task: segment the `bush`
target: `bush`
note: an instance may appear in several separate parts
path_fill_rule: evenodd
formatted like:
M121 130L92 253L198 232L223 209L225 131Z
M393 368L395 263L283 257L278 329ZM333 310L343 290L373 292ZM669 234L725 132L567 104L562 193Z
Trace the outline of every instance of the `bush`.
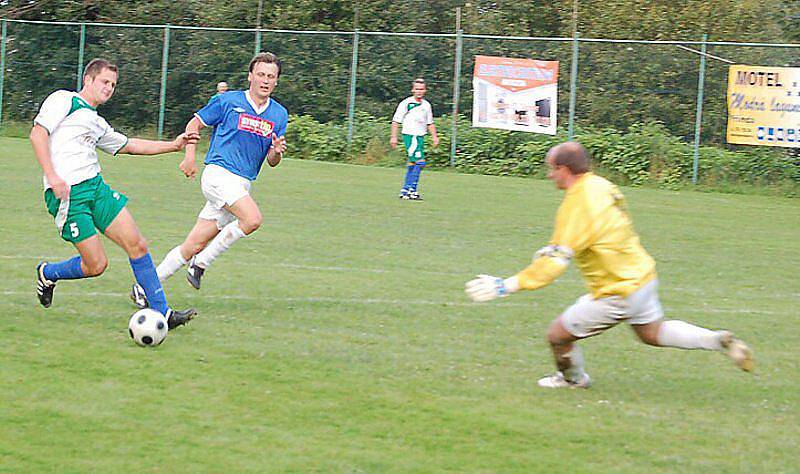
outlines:
M693 146L670 134L662 123L648 123L631 126L626 131L604 128L578 128L575 136L592 154L597 171L622 185L659 187L669 189L677 189L690 186L693 172ZM748 147L746 151L734 151L703 145L699 148L698 183L700 189L730 192L765 192L793 197L800 196L800 157L785 150L765 147ZM455 169L464 172L497 175L546 177L545 154L550 147L567 140L566 132L562 129L554 136L473 127L465 117L459 116ZM351 148L346 143L347 125L321 124L307 116L291 116L288 137L294 155L302 158L329 161L345 161L364 164L399 165L405 162L402 152L389 149L390 120L361 113L356 117ZM435 119L441 143L437 149L426 143L427 162L433 168L450 168L452 117L444 116Z

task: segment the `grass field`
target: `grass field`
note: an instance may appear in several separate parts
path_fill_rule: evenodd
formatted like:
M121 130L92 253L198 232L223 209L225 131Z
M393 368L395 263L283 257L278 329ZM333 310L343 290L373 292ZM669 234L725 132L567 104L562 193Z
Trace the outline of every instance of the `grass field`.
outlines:
M543 335L550 320L585 290L574 267L554 286L482 305L468 303L462 285L477 272L508 275L524 267L535 250L546 242L561 195L550 182L436 172L422 174L423 203L405 202L395 198L403 170L289 160L262 174L253 191L265 214L265 226L227 252L207 271L202 292L191 289L181 272L166 283L167 296L176 308L195 306L201 315L188 326L172 331L163 345L154 349L137 348L127 336L127 320L134 310L126 297L133 277L124 252L106 240L110 263L107 273L96 279L59 283L52 308L43 310L34 297L34 268L39 259L64 259L75 252L59 238L42 202L40 172L26 139L0 139L4 185L0 190L0 292L0 471L126 471L601 472L797 472L800 425L799 317L800 207L798 200L625 188L639 234L659 263L662 301L669 316L736 332L756 349L757 374L742 373L719 353L645 347L623 326L583 343L588 369L596 384L589 391L549 391L537 388L536 379L554 370ZM177 170L178 154L161 158L101 156L106 180L131 198L130 206L158 262L190 229L203 202L198 182L185 180Z

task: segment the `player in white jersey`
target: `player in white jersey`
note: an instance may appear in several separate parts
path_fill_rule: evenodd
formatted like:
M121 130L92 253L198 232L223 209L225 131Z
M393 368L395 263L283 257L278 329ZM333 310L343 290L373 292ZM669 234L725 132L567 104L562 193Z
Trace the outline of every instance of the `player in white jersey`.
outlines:
M88 278L103 274L108 262L98 230L125 250L136 278L152 302L151 306L167 317L169 328L180 326L189 321L196 312L192 309L182 311L172 310L168 305L145 241L126 205L127 197L109 187L101 176L96 147L110 154L151 155L178 151L198 141L199 133L183 133L172 141L154 141L128 137L116 131L97 113L96 108L110 99L116 87L118 75L117 67L104 59L93 59L86 67L83 78L83 88L78 92L59 90L47 97L35 119L30 138L35 154L44 174L45 201L48 212L54 217L60 236L75 246L80 254L62 262L41 262L37 267L37 296L43 307L51 306L55 284L59 280Z
M398 128L402 123L402 135L408 158L406 177L399 196L401 199L414 200L422 200L417 190L418 183L421 172L425 165L424 136L430 131L434 147L438 146L439 140L436 128L433 122L433 115L431 105L424 97L426 90L426 85L424 79L418 77L412 84L412 95L400 102L392 119L390 144L394 150L398 144Z

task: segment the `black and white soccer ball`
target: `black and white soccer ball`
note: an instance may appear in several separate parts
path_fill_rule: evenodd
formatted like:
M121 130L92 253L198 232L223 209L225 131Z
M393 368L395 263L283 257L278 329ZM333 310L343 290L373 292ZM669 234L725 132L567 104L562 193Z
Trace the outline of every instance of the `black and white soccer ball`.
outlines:
M143 347L156 346L162 343L166 337L168 332L168 328L167 319L159 312L150 308L146 308L138 311L131 316L129 323L129 334L136 344Z

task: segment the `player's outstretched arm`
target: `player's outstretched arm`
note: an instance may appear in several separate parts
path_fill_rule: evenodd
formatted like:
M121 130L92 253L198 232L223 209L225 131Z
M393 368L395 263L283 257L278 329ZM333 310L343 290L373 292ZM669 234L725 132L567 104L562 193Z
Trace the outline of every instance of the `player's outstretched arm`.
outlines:
M49 132L42 126L36 123L33 127L30 133L30 139L34 152L46 178L54 193L58 199L64 199L69 193L69 185L59 176L55 172L51 159L49 143Z
M180 151L189 144L196 144L199 139L199 133L185 133L178 135L173 141L163 141L149 140L137 138L131 138L128 142L118 153L120 154L143 155L153 155Z
M185 148L185 155L179 167L187 178L193 178L196 174L198 169L196 163L196 141L193 143L188 143ZM196 134L199 138L199 132L204 126L201 120L195 116L186 125L185 133L190 134Z

